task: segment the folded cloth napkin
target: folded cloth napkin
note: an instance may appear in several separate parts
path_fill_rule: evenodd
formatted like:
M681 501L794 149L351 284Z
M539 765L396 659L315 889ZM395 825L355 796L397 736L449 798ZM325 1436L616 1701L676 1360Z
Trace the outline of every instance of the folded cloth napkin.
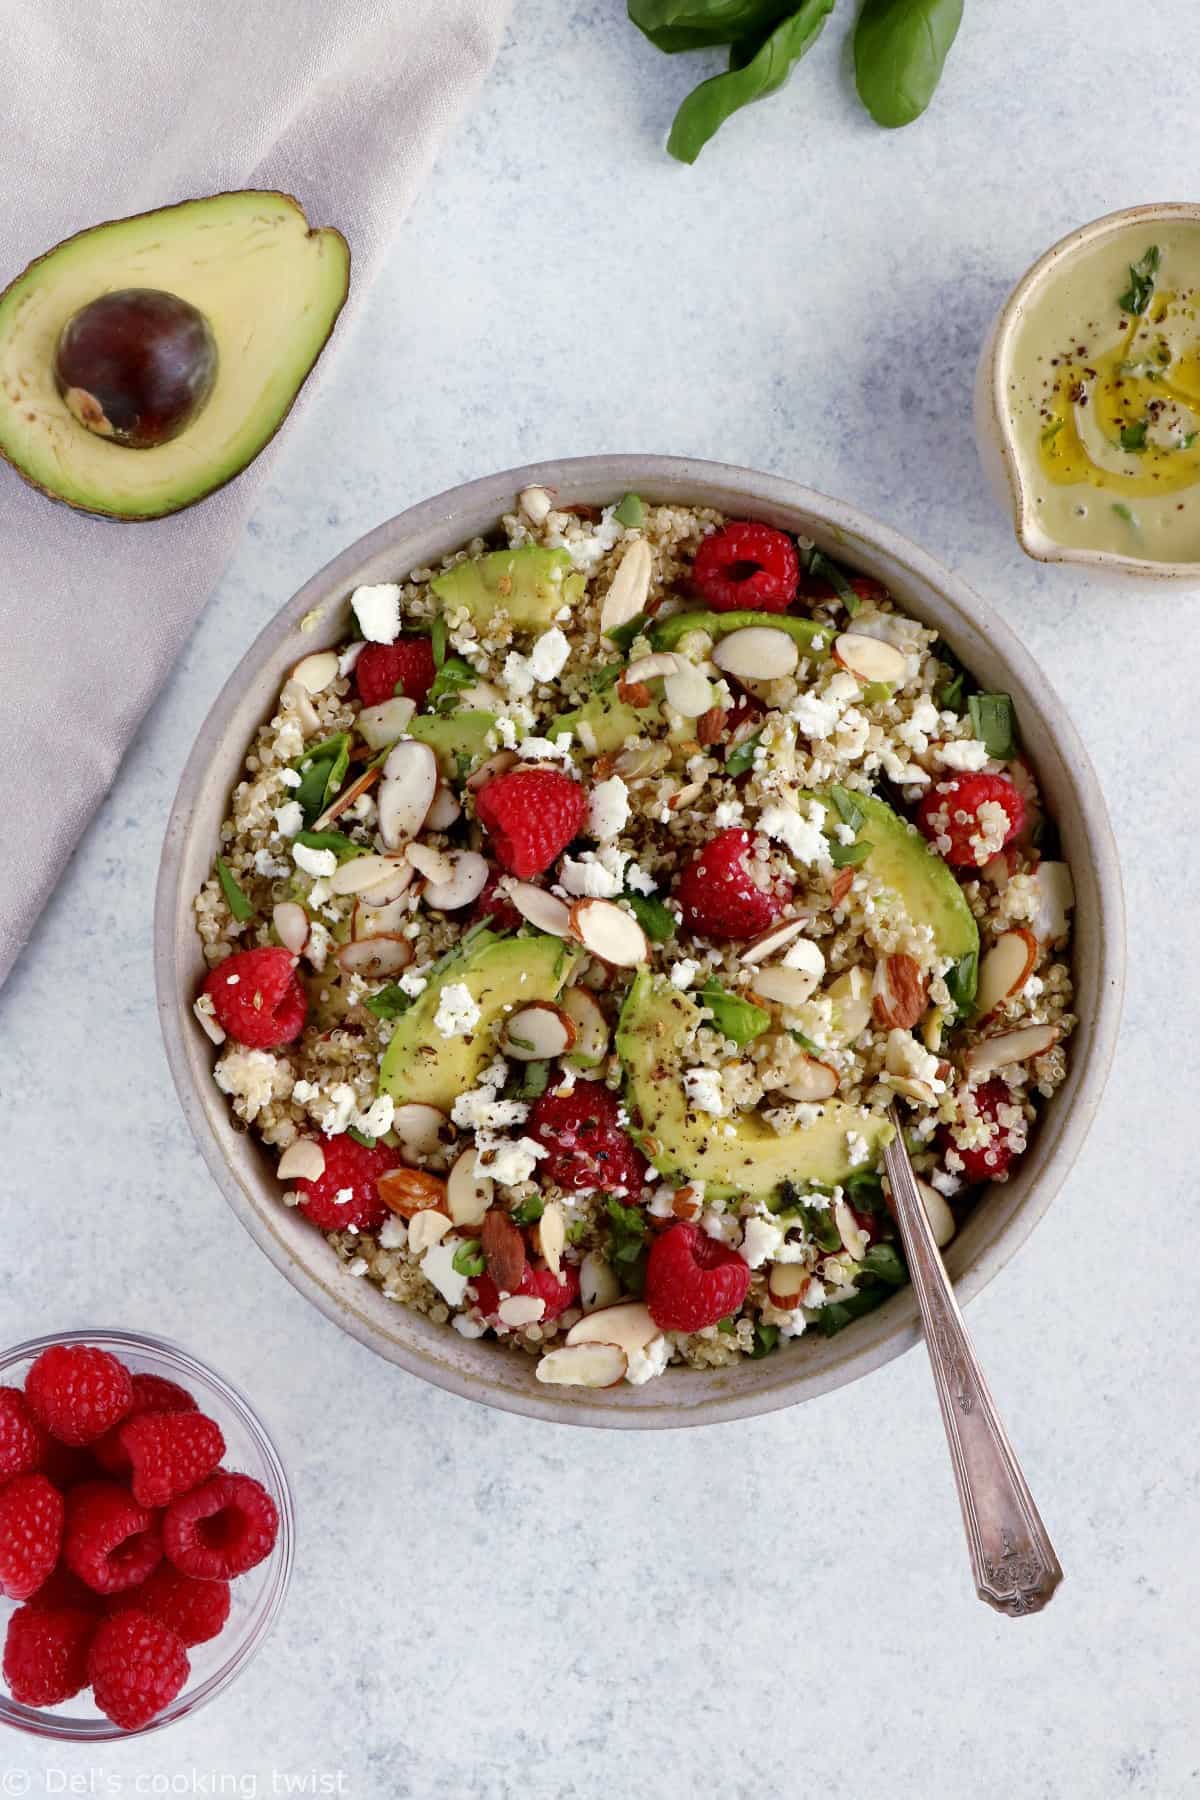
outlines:
M352 295L313 382L327 369L389 237L401 220L445 133L478 86L497 48L510 0L207 0L195 9L171 0L115 0L91 8L65 0L7 0L5 98L0 120L0 289L31 259L67 235L100 221L227 189L263 186L295 194L313 225L337 225L352 246ZM115 771L133 734L226 563L268 464L269 452L228 488L189 512L157 522L112 524L46 501L0 462L0 662L7 680L0 715L0 765L5 769L11 816L21 820L22 853L0 872L0 979L2 983Z

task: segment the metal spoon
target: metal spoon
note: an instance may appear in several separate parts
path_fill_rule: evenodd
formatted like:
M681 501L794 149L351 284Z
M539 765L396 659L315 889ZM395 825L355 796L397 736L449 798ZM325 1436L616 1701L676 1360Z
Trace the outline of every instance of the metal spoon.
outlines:
M977 1594L997 1610L1014 1617L1039 1611L1049 1602L1062 1579L1061 1568L989 1392L931 1230L902 1133L901 1121L892 1107L896 1135L884 1152L894 1210L920 1311L959 1496Z

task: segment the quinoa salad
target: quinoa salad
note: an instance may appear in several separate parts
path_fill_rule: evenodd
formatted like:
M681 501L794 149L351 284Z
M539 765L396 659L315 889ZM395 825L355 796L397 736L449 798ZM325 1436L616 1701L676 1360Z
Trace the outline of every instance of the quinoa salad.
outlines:
M774 526L627 495L602 508L557 505L553 492L527 488L490 539L346 597L338 647L304 655L248 749L212 872L194 903L208 973L193 1007L216 1052L214 1077L237 1117L277 1158L280 1205L301 1208L345 1272L471 1339L489 1335L534 1358L539 1381L595 1388L795 1351L790 1339L842 1330L908 1281L880 1163L899 1117L936 1241L947 1244L984 1183L1005 1180L1065 1072L1073 1001L1068 949L1073 890L1007 695L982 692L948 647L880 586Z

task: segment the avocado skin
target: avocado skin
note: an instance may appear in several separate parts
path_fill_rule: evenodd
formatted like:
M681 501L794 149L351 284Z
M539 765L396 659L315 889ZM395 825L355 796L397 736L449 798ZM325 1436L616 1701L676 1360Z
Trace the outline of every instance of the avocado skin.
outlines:
M538 631L551 628L561 607L573 605L583 591L584 578L576 572L567 550L527 544L515 549L496 550L458 563L431 582L431 589L446 609L465 608L477 626L486 626L500 612L506 613L515 631Z

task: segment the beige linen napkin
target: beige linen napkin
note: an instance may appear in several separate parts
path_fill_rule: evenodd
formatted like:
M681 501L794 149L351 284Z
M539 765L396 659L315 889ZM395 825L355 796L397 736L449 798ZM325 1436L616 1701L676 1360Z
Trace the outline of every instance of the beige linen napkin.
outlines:
M205 0L196 8L171 0L112 0L100 7L69 0L6 0L6 93L0 116L0 288L55 241L94 223L201 194L242 187L278 188L297 196L313 224L339 226L352 246L352 297L306 394L330 367L387 240L402 219L447 130L476 89L496 50L510 0ZM156 523L118 524L90 519L40 497L0 463L0 664L5 678L0 717L0 761L25 852L0 872L0 979L2 983L231 552L270 459L270 451L227 489L190 511ZM294 432L304 415L303 402L283 429Z

